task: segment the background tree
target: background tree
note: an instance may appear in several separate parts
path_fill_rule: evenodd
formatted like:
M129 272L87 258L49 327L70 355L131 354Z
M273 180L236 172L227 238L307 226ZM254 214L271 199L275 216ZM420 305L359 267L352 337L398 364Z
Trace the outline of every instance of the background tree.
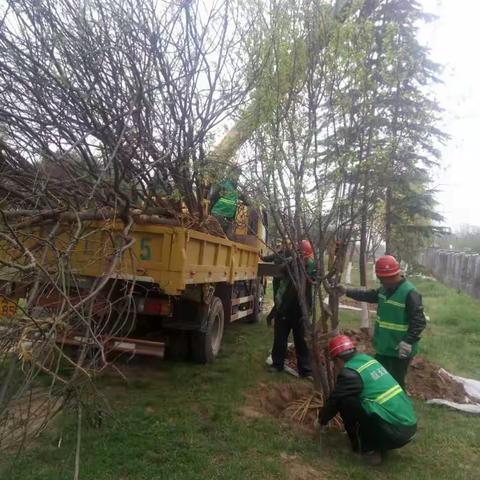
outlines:
M416 34L419 22L431 19L422 12L418 3L413 0L379 2L375 15L382 20L383 29L379 32L383 45L381 50L384 57L384 65L380 72L382 89L379 113L385 120L384 137L380 146L383 159L382 166L385 182L385 241L387 253L396 253L393 237L396 226L395 217L395 209L401 209L399 197L408 196L413 200L416 195L418 208L421 208L422 196L428 195L431 179L429 171L436 166L439 153L437 145L447 137L437 127L439 116L441 109L426 87L433 82L438 81L439 66L429 59L428 49L420 44ZM438 220L439 216L432 212L429 219Z

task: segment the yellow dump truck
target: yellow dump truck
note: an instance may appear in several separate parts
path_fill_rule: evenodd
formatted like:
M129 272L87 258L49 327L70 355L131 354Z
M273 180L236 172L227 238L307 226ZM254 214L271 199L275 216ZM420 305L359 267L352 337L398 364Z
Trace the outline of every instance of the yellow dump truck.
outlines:
M235 241L186 228L156 224L135 224L128 235L134 244L114 261L123 227L121 222L108 221L86 223L73 249L69 253L71 273L75 280L75 287L70 302L74 305L95 288L101 278L107 280L99 298L105 298L108 292L109 303L121 296L129 302L128 315L134 319L133 323L126 322L126 330L113 336L106 328L105 349L153 355L163 357L164 353L173 358L188 358L201 363L212 362L220 351L225 324L241 319L253 322L258 321L263 294L263 286L258 274L259 257L266 230L260 216L256 214L253 233L251 220L248 235L245 226L237 228ZM59 231L55 237L54 246L42 262L46 270L53 264L58 271L59 252L66 252L72 243L72 224ZM64 298L51 289L41 291L35 304L54 316ZM72 330L62 341L68 344L79 344L85 340L80 333ZM45 238L45 234L37 233L36 237ZM127 316L125 308L119 315Z
M258 321L263 295L263 284L258 272L260 254L265 247L267 221L263 214L238 203L234 240L206 234L192 229L158 224L135 224L129 234L134 241L133 246L125 252L112 271L111 266L123 225L112 221L94 222L83 226L81 233L75 232L75 225L67 225L52 238L48 239L48 232L31 232L31 244L37 240L50 245L48 254L44 258L36 257L37 264L43 264L44 271L48 271L50 262L52 272L60 273L61 257L67 250L74 284L69 302L73 308L108 273L109 280L104 287L109 304L112 297L126 297L129 307L118 312L118 316L135 316L135 325L126 320L125 334L104 336L105 349L153 355L163 357L164 353L173 358L189 357L195 361L204 363L213 361L220 350L225 324L241 319L253 322ZM246 121L240 121L211 154L225 165L254 129ZM0 318L15 316L17 299L28 295L23 286L16 282L12 269L0 265L0 284L7 282L12 295L0 295ZM41 315L56 317L65 304L65 294L50 290L41 289L34 303ZM9 261L24 254L20 249L13 252L11 244L0 242L0 256ZM76 344L89 340L74 332L69 336L63 338L62 342ZM81 237L72 250L72 235ZM204 208L208 212L208 201L204 201Z

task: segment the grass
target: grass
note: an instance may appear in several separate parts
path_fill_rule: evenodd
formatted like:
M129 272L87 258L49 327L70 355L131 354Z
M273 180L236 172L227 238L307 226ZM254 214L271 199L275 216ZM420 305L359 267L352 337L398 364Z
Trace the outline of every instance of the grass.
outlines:
M85 425L83 429L81 480L113 480L288 479L426 479L479 479L480 463L480 418L453 412L444 408L414 402L420 420L418 439L399 451L392 452L388 460L379 468L368 468L349 454L345 435L329 433L320 443L269 417L246 419L238 411L245 403L245 394L255 389L259 382L299 381L285 375L272 375L265 372L264 361L271 343L271 331L263 323L258 325L234 324L227 330L224 347L218 361L212 366L166 363L159 363L155 368L138 365L128 369L132 378L128 385L115 377L105 377L102 382L104 391L114 407L115 419L109 420L98 430ZM479 303L435 282L421 280L416 282L424 297L427 312L431 320L422 342L423 353L449 370L466 375L478 375L480 364L479 328L475 328ZM15 461L15 470L5 458L0 478L11 480L60 480L73 478L73 470L76 432L72 414L48 432L24 455ZM343 321L353 322L354 318L349 314Z
M423 295L425 307L425 311L429 318L428 325L422 343L422 353L430 359L457 374L466 376L471 375L480 375L480 326L479 322L480 302L464 294L449 288L437 282L422 280L417 281L413 279L418 289Z

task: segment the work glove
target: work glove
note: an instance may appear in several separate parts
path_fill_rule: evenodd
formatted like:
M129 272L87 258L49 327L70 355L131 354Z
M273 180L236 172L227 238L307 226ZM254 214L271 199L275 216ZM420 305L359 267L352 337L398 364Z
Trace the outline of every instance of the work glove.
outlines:
M398 344L397 348L398 352L398 357L401 359L405 359L410 357L412 352L412 345L404 341L402 341Z

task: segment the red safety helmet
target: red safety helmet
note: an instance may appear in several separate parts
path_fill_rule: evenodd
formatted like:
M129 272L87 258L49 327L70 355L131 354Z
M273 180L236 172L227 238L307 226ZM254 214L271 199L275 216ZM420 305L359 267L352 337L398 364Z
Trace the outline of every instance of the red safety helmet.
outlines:
M313 247L312 249L311 243L307 240L303 239L301 243L301 247L304 258L313 258L314 256Z
M391 277L397 275L400 271L400 265L394 257L390 255L384 255L377 260L375 264L375 270L377 277Z
M334 337L329 341L329 353L331 358L335 358L340 355L346 353L350 353L355 351L355 345L351 338L345 335L338 335Z

